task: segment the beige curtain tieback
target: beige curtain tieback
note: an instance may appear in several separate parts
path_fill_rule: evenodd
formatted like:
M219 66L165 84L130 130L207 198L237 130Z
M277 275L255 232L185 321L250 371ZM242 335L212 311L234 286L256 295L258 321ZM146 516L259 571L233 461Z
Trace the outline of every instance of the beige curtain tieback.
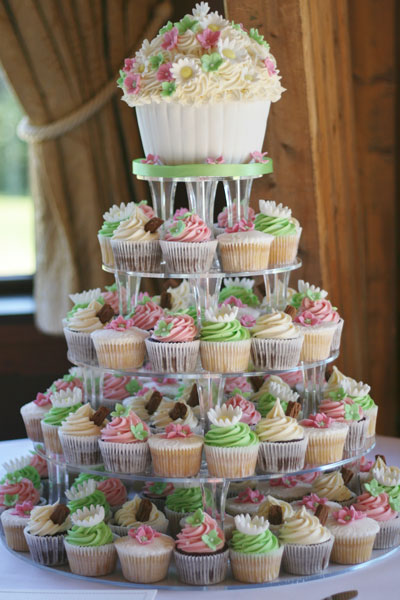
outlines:
M119 69L114 77L92 98L68 115L48 124L36 126L31 124L28 116L23 117L17 128L17 135L22 140L29 143L39 143L57 138L73 130L89 119L110 100L117 91L116 81L119 76ZM165 0L155 7L154 15L145 30L142 38L151 40L156 34L160 28L168 19L172 13L172 7L169 0ZM130 56L135 52L137 47L137 42L134 48L127 54Z

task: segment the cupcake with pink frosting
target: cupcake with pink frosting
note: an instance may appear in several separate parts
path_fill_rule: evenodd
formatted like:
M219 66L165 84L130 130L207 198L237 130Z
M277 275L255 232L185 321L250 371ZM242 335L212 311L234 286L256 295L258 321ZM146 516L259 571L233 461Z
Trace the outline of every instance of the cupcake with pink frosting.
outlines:
M319 407L319 411L325 414L336 422L346 423L349 427L348 433L344 447L345 451L352 451L364 448L367 436L369 424L369 419L366 418L361 407L350 398L346 398L346 392L330 392L329 398L324 398Z
M236 377L225 378L225 382L224 393L227 395L235 394L239 394L244 397L246 397L253 392L253 389L249 379L247 377L240 376Z
M175 561L179 579L187 584L196 585L206 585L219 583L225 579L228 565L228 551L225 541L224 534L214 519L203 510L199 509L186 519L185 526L177 536L176 545L174 553Z
M30 460L30 466L34 467L42 480L48 478L48 467L47 460L41 456L35 451L32 451L32 456ZM44 453L45 451L42 445L40 450Z
M311 362L325 359L329 357L334 339L340 319L338 312L334 310L329 300L323 299L315 300L305 297L302 302L294 321L304 333L304 341L301 353L300 359L306 362Z
M226 506L226 512L231 515L235 516L241 514L248 514L252 516L256 515L261 504L265 499L265 497L260 490L254 490L249 487L247 487L236 496L227 499Z
M114 375L110 373L105 373L103 383L103 394L102 405L110 409L113 409L116 403L122 403L126 398L133 397L141 390L141 385L137 379L127 376L118 374Z
M254 227L254 223L250 220L243 219L232 226L225 229L225 232L217 236L222 265L224 271L233 273L238 272L256 271L267 269L269 265L270 249L274 239L272 235L256 231Z
M134 326L147 331L153 330L159 320L164 317L164 312L163 308L152 300L147 296L143 296L141 301L138 302L130 315L131 320Z
M128 498L127 494L127 490L125 486L122 481L118 478L105 478L102 480L97 482L97 489L101 491L105 496L108 503L113 512L117 511L126 502Z
M246 215L245 212L245 208L243 204L240 204L240 211L238 211L238 204L234 203L229 210L227 206L218 214L217 218L217 222L214 226L214 230L216 235L224 233L227 228L232 228L241 221L244 220L247 222L254 223L255 217L255 212L253 208L247 206Z
M190 372L196 370L197 360L199 350L200 342L197 338L198 332L194 319L189 314L172 314L162 318L158 321L150 338L146 339L146 346L149 358L153 366L154 370L162 372Z
M242 412L241 418L241 422L245 423L250 426L256 425L261 418L261 414L257 411L254 404L250 401L245 398L241 395L237 393L233 396L227 400L225 404L234 408L239 407Z
M132 411L121 404L117 404L114 412L110 413L113 418L101 431L101 438L99 442L100 449L106 470L122 473L138 473L144 471L148 465L150 457L149 451L148 440L150 433L148 425L144 422Z
M110 286L105 286L105 291L101 294L104 299L105 303L110 305L114 311L116 315L126 313L126 289L121 287L120 290L120 294L118 293L117 284L115 283ZM122 304L122 308L120 302L120 295L121 293Z
M11 476L6 478L5 482L0 485L0 513L21 503L28 501L35 505L39 503L40 499L39 490L35 488L31 480L23 477L15 477Z
M173 272L180 273L191 273L206 272L210 270L217 246L217 241L212 239L212 232L205 222L196 214L186 209L178 209L175 213L172 219L165 224L162 238L160 241L161 250L168 269Z
M332 352L339 350L344 321L340 316L336 308L333 307L330 301L325 298L312 299L306 295L302 301L299 310L299 314L306 311L310 312L315 316L323 323L336 323L337 326L332 340L331 349Z
M376 521L368 517L365 512L359 511L353 506L345 507L338 511L331 514L326 524L327 528L330 530L334 537L334 543L331 556L331 561L340 564L358 564L370 560L376 536L379 532L379 525Z
M132 319L126 319L120 315L108 323L103 329L94 331L91 335L99 363L100 367L115 369L135 369L141 367L143 363L145 355L145 340L149 334L145 331L134 326Z
M374 549L385 549L400 545L400 520L399 513L392 508L393 500L389 497L387 493L383 492L375 496L368 492L366 492L357 497L353 505L356 510L365 513L367 517L375 520L378 524L380 529L375 539L374 545ZM400 509L400 501L396 507Z

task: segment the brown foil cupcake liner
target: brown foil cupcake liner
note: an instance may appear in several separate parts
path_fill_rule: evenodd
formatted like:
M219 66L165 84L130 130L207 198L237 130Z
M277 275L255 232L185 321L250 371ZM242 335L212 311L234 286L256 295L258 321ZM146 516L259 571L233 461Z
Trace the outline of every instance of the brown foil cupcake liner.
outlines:
M258 456L259 444L255 444L247 447L240 447L224 448L204 445L205 453L208 467L208 471L211 476L231 478L241 478L250 476L254 474Z
M106 340L104 336L95 336L92 337L99 365L103 368L133 370L142 367L145 357L146 349L144 339L135 338L128 335L123 339L118 340L115 338Z
M145 342L150 361L155 371L176 373L192 372L196 370L198 354L199 353L200 341L196 340L189 342L159 342L148 339Z
M44 565L49 566L64 565L67 561L64 545L65 534L61 534L54 536L42 536L30 535L27 526L24 530L25 538L31 555L33 560L38 563Z
M298 251L299 242L303 228L299 228L295 235L290 235L275 236L271 245L269 261L271 267L280 265L291 264L295 261Z
M327 323L329 324L310 326L301 326L300 330L304 332L304 340L300 355L300 360L307 362L312 362L326 359L330 356L332 340L337 326L335 323Z
M174 549L174 557L179 579L186 584L195 585L209 585L219 583L225 579L227 573L229 552L227 548L225 551L207 555L200 554L192 555L182 553Z
M232 239L232 241L219 241L219 251L223 270L227 272L233 272L260 271L268 268L270 264L270 251L272 239L267 236L265 242L254 241L248 242L244 240L240 241Z
M132 444L109 442L99 440L98 443L106 471L121 473L141 473L145 471L150 464L150 453L147 441L146 442L130 443Z
M280 569L284 547L282 546L278 549L267 553L259 554L248 554L237 552L231 549L229 552L230 560L233 576L236 580L248 583L262 583L274 580L279 576Z
M216 342L200 341L200 351L202 366L206 371L225 373L247 371L250 357L251 339L232 342Z
M301 333L297 338L287 339L269 339L251 338L251 357L255 368L283 370L297 366L300 360L300 354L303 343L303 336Z
M303 439L294 441L284 442L261 442L259 448L257 466L262 472L271 473L290 472L299 470L303 468L306 449L307 447L307 439L305 436Z
M129 547L125 547L121 544L116 544L116 549L121 565L123 575L126 580L136 583L151 583L159 581L163 579L167 576L170 561L172 554L172 548L166 548L164 552L152 555L145 554L143 555L130 553Z
M138 242L133 242L122 240L111 240L111 244L115 262L116 268L125 271L153 272L160 270L161 252L159 240Z
M331 555L331 561L340 564L359 564L370 560L376 535L374 535L361 538L352 538L340 539L336 538L333 547Z
M312 575L325 570L328 566L331 553L334 542L333 536L328 540L318 544L285 544L284 549L282 563L283 569L288 573L296 575Z
M59 430L59 436L66 462L73 465L90 465L102 463L102 459L99 444L99 436L76 436L64 433Z
M65 326L63 330L65 336L68 348L68 357L73 362L82 363L92 365L97 365L97 357L94 345L90 333L75 331Z
M400 517L398 516L393 519L386 521L382 522L382 521L377 522L380 528L379 532L377 533L373 547L375 549L386 549L394 547L400 545Z
M115 264L114 257L111 245L111 237L101 235L97 235L101 251L102 263L107 266L114 268Z
M100 546L92 547L86 547L69 544L65 539L64 544L70 569L72 573L79 575L91 577L97 577L109 574L115 570L117 555L114 543L111 543Z
M41 420L41 425L45 447L47 452L51 452L53 453L63 455L63 449L58 434L59 426L48 424Z
M195 242L191 243L168 241L160 240L160 245L163 257L167 265L168 270L175 273L205 273L209 271L212 265L216 249L218 244L217 240L213 240L202 242Z
M202 449L202 444L189 447L180 447L170 448L167 446L161 447L152 447L151 440L149 444L151 454L153 469L155 475L165 477L193 477L197 475L201 467Z

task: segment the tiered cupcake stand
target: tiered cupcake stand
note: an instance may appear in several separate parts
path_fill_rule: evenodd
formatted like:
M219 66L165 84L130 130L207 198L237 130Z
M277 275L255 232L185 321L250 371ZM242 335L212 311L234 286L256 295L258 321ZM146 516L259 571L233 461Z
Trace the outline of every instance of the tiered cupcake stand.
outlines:
M149 182L155 214L165 220L173 214L176 188L178 183L184 183L187 191L189 208L198 214L212 227L216 189L219 182L223 183L228 209L228 223L233 217L233 208L236 203L236 215L247 216L252 180L272 171L272 160L265 164L229 165L187 165L176 167L146 164L137 159L133 164L133 172L140 178ZM284 371L250 371L239 373L220 373L208 372L199 367L196 372L174 373L156 372L147 364L137 371L129 371L104 369L95 364L76 363L83 371L86 400L96 407L102 405L103 393L103 377L106 372L134 377L144 382L169 375L187 384L197 383L200 408L200 425L205 432L208 428L206 415L209 408L222 403L226 378L243 376L247 378L301 371L303 383L300 389L303 415L315 410L322 395L322 389L326 365L338 357L337 351L325 360L313 363L303 363L292 369ZM205 309L216 305L224 277L262 277L265 285L265 308L285 309L288 284L291 272L301 267L302 263L298 258L294 264L281 266L258 272L223 273L217 257L209 273L170 273L162 262L159 271L150 273L121 271L103 264L103 270L114 274L119 296L121 314L127 315L137 302L142 278L172 279L188 279L195 301L199 323ZM65 463L63 455L45 454L41 446L36 444L36 452L48 460L49 474L49 503L65 499L64 493L76 475L82 472L110 477L120 477L130 492L139 491L144 481L161 482L171 482L175 485L198 486L202 489L204 505L206 496L213 498L213 513L223 516L231 480L209 476L205 462L196 478L164 478L156 476L150 471L132 475L104 471L101 466L76 466ZM371 561L359 565L347 566L330 564L329 568L317 575L299 577L282 573L278 580L264 584L247 585L234 580L231 575L219 585L209 586L213 590L250 588L286 585L334 576L365 567L394 553L397 549L374 551ZM374 447L376 441L370 437L365 447L335 463L306 469L295 473L257 474L238 482L262 484L285 475L297 475L320 471L330 471L347 464L357 465L358 461ZM128 583L123 577L120 570L97 580L123 587L178 590L205 589L182 584L178 579L172 564L165 580L149 585ZM10 551L16 556L41 568L79 579L92 579L70 573L67 567L46 567L33 562L28 554Z

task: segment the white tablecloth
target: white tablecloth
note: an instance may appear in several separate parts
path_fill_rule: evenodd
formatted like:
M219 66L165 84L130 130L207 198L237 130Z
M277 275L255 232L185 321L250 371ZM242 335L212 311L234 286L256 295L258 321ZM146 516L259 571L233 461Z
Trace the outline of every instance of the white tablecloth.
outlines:
M285 600L292 598L296 600L320 600L334 593L352 589L358 590L360 600L376 600L382 596L385 600L400 599L400 551L392 556L366 568L348 574L317 581L287 586L246 590L207 592L207 600L241 600L246 595L251 596L251 600ZM0 590L51 590L55 592L61 590L102 590L109 589L115 592L118 588L106 584L72 579L62 575L48 572L21 561L10 553L0 544ZM390 464L400 465L400 439L379 436L373 453L383 453ZM30 440L14 440L0 443L0 464L11 458L26 454L32 447ZM186 600L197 592L158 591L157 598L164 600ZM77 593L75 598L85 599Z

